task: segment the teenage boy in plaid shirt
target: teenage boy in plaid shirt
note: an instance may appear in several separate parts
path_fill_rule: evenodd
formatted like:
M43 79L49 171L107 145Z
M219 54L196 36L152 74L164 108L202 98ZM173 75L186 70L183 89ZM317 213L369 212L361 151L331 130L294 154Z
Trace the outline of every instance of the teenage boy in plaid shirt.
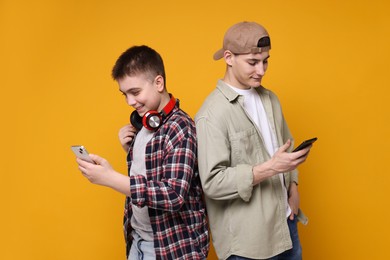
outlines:
M194 122L184 111L179 108L179 103L167 90L165 83L165 72L162 58L156 51L146 46L133 46L124 52L117 60L112 71L113 78L118 82L120 92L125 96L127 104L135 109L131 116L131 124L125 125L119 132L119 138L122 146L127 153L128 176L116 172L104 158L91 154L89 155L96 164L77 159L81 172L92 183L109 187L126 195L124 227L128 259L206 259L209 248L209 237L205 206L202 197L202 190L198 173L196 133Z

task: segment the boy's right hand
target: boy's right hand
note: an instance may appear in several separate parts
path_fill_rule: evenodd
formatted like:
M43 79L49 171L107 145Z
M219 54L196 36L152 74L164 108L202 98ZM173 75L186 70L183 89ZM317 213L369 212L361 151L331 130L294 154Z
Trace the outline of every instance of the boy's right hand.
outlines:
M291 153L287 151L291 144L291 140L288 140L285 144L280 147L272 157L271 159L255 166L252 168L253 176L253 185L256 185L265 179L280 173L288 172L293 170L297 168L301 164L305 161L308 156L310 149L313 146L311 145L305 148L296 152Z
M287 152L287 150L290 146L291 144L291 140L288 140L284 145L279 148L269 161L270 165L270 168L276 172L274 173L280 173L287 172L291 171L295 169L301 164L305 161L309 154L310 148L311 150L312 145L309 146L301 150L294 152Z
M131 125L132 124L128 124L126 125L120 129L118 134L119 140L125 152L128 152L130 145L136 133L136 128Z

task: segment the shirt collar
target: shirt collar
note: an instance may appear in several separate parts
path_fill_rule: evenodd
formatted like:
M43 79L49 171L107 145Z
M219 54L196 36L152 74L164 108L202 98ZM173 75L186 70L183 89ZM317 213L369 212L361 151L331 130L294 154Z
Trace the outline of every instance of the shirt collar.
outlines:
M223 95L227 98L229 102L232 102L237 99L240 95L235 91L226 83L222 80L220 78L217 83L217 89L219 89ZM258 86L260 87L253 88L261 95L266 93L266 89L262 86Z
M218 80L217 87L226 98L231 102L235 100L239 97L239 94L236 92L227 84L222 80Z

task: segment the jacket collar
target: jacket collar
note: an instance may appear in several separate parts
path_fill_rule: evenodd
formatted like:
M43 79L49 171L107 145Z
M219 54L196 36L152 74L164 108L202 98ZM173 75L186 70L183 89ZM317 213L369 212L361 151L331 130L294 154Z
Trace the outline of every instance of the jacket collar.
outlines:
M223 95L227 98L229 102L232 102L236 100L240 95L236 92L227 84L222 80L220 78L217 83L217 89L219 89ZM262 86L258 87L254 89L259 93L259 95L265 94L266 89Z
M219 89L223 95L227 98L229 102L231 102L238 98L239 96L240 95L236 92L228 85L222 80L218 80L217 85L217 89Z

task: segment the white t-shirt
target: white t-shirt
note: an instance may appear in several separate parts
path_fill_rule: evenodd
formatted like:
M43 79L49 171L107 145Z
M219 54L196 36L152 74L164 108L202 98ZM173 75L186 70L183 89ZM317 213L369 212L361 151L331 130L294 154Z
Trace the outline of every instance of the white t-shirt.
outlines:
M138 132L134 143L133 152L133 159L130 171L130 176L142 175L146 177L145 154L146 146L153 136L154 132L142 127L140 131ZM138 234L142 238L147 241L153 241L153 233L151 225L147 206L141 208L132 204L132 208L133 214L131 220L131 225Z
M272 157L279 148L276 136L269 123L269 121L262 102L259 95L254 88L246 89L240 89L229 85L233 90L244 97L244 107L247 113L254 122L259 129L261 134L263 138L264 143L269 154ZM278 174L284 190L286 205L286 212L287 218L291 213L291 208L289 207L286 186L285 188L283 174Z

